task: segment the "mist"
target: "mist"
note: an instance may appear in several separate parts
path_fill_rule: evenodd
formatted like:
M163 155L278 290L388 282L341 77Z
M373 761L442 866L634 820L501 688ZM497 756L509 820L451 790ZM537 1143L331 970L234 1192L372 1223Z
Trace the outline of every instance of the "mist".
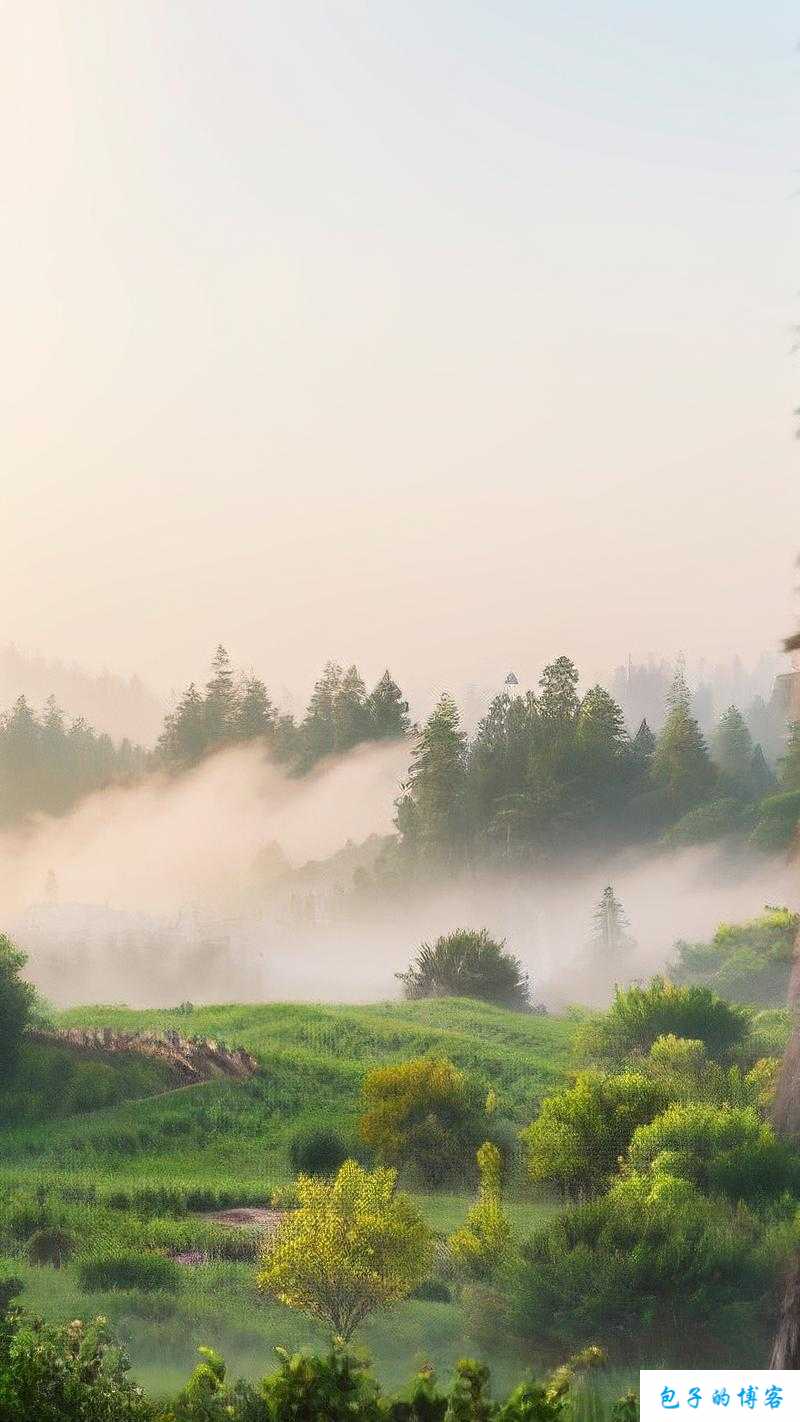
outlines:
M571 1002L603 1003L617 979L647 975L666 966L676 939L708 937L720 921L754 916L765 903L794 902L793 869L782 861L713 847L672 852L636 849L589 856L522 872L443 876L402 892L358 886L358 870L370 870L392 828L393 804L407 768L409 747L404 742L359 748L300 779L288 775L253 745L222 751L178 779L161 774L92 795L64 819L43 818L0 837L0 911L3 925L29 954L29 976L60 1007L87 1000L124 1001L136 1006L235 1000L369 1001L398 996L397 972L404 970L417 945L459 926L486 927L519 956L531 976L534 997L555 1010ZM609 881L622 901L638 948L627 963L588 969L585 953L594 908Z

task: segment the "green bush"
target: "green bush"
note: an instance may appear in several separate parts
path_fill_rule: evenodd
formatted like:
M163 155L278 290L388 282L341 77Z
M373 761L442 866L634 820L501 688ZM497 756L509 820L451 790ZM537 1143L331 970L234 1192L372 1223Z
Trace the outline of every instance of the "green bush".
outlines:
M800 1160L795 1151L777 1140L770 1126L761 1121L753 1108L734 1109L696 1102L672 1105L668 1110L634 1132L628 1154L629 1165L635 1172L665 1175L689 1181L704 1192L721 1193L733 1201L743 1200L754 1204L774 1198L789 1190L797 1193L800 1182Z
M518 1011L530 1010L529 984L518 959L505 950L505 940L494 941L485 929L478 930L459 929L441 937L432 945L423 942L408 972L396 976L403 982L405 996L410 999L433 997L465 997L484 1001Z
M27 1249L28 1260L32 1265L60 1268L69 1262L75 1251L76 1243L73 1234L67 1230L57 1227L50 1227L36 1230L28 1242Z
M526 1147L529 1174L534 1181L552 1183L565 1195L574 1199L585 1198L602 1190L617 1170L619 1159L626 1151L636 1128L653 1119L668 1103L668 1093L660 1083L640 1073L628 1072L614 1077L593 1070L579 1073L572 1086L545 1099L538 1117L521 1135Z
M741 829L746 814L741 801L731 797L716 799L702 804L688 811L664 834L664 843L675 848L714 841Z
M302 1129L295 1133L290 1143L289 1153L292 1166L295 1174L318 1175L334 1175L351 1153L339 1133L330 1128L319 1127Z
M127 1290L176 1292L180 1287L181 1275L178 1265L172 1260L154 1253L119 1252L88 1260L81 1264L79 1274L81 1287L90 1292L119 1290Z
M744 1009L722 1000L707 987L696 985L681 986L656 975L647 987L634 986L617 990L611 1008L580 1030L576 1041L577 1050L590 1059L620 1065L630 1058L648 1053L657 1037L668 1035L704 1042L709 1057L718 1060L729 1059L746 1042L750 1029L750 1017Z
M793 790L765 798L758 807L759 818L750 836L750 843L756 848L767 853L784 852L790 848L794 840L800 818L800 790Z
M128 1377L128 1360L110 1337L103 1319L88 1326L77 1319L64 1327L45 1324L40 1319L10 1315L0 1325L0 1414L4 1422L69 1422L123 1422L154 1422L155 1407Z
M687 1181L631 1175L598 1200L561 1213L523 1245L510 1279L509 1320L521 1336L562 1348L585 1344L600 1335L619 1358L635 1358L642 1367L671 1355L682 1357L685 1367L701 1361L707 1367L728 1358L740 1365L763 1356L768 1344L778 1260L772 1238L745 1208L705 1198ZM748 1340L747 1353L742 1354L742 1337Z
M678 984L703 983L728 1000L741 1003L757 1003L772 1007L781 1007L785 1005L795 941L800 925L800 916L784 907L767 906L761 916L739 924L720 924L710 942L677 941L673 977Z

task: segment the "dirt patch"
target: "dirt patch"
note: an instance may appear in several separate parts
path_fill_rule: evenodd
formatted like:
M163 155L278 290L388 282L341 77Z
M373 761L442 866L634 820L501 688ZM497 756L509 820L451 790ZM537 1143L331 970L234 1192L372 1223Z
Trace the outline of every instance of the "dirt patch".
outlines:
M229 1209L204 1213L203 1218L218 1224L262 1231L271 1233L276 1230L286 1211L255 1207L237 1207Z

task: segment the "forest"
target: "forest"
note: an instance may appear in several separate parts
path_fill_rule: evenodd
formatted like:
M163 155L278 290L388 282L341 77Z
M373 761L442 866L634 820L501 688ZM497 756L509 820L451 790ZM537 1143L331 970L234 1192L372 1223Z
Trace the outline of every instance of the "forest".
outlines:
M224 647L218 647L204 687L191 683L166 717L156 746L148 749L96 733L80 717L70 723L51 696L39 715L21 696L0 720L0 823L12 827L39 813L62 815L86 795L113 784L132 783L150 773L185 774L222 749L254 743L291 776L307 776L322 762L367 744L407 740L410 767L395 806L397 841L378 870L390 880L442 866L519 865L585 848L661 841L674 847L735 838L767 852L785 849L800 817L800 726L787 723L782 751L771 765L736 705L728 706L706 739L695 715L685 678L679 669L667 694L662 725L654 734L646 719L629 729L617 701L599 684L579 692L579 669L564 655L544 667L536 694L508 689L495 697L471 737L462 729L457 703L445 692L423 724L413 724L401 690L387 669L369 692L357 668L327 663L300 721L277 710L262 679L236 672Z

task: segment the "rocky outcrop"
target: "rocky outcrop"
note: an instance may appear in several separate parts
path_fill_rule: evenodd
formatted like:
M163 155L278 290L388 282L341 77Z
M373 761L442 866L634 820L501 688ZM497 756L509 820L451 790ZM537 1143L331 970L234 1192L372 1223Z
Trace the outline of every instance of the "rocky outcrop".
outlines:
M162 1034L117 1031L111 1028L73 1028L61 1030L35 1028L27 1033L32 1040L68 1047L78 1052L96 1055L133 1054L154 1058L168 1065L177 1083L187 1085L221 1076L241 1081L253 1075L259 1067L255 1057L242 1048L231 1049L211 1038L185 1037L175 1031L167 1031Z

